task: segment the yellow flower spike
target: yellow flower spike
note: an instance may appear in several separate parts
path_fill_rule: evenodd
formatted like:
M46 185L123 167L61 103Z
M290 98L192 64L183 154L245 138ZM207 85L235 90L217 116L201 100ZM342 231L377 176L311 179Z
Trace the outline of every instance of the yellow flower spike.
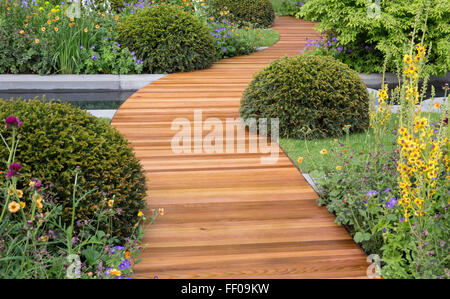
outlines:
M411 64L413 60L410 55L405 55L403 61L408 64Z

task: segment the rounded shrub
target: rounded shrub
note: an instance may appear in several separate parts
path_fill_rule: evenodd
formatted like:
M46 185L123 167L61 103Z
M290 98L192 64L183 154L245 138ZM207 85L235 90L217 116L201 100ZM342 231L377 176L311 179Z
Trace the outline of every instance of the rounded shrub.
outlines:
M141 9L124 19L122 24L118 31L119 39L122 45L136 52L137 56L142 58L144 62L144 70L153 73L164 73L183 72L198 69L203 69L209 67L215 59L215 47L212 36L208 29L193 15L184 11L179 7L167 4L160 4Z
M342 135L344 126L350 126L350 132L361 132L369 127L369 116L368 112L369 104L368 91L356 72L344 64L331 57L326 57L310 55L298 55L292 58L284 57L273 62L257 74L244 93L241 102L241 115L242 119L255 118L279 118L279 136L297 138L315 138L334 137Z
M270 0L212 0L211 7L213 13L219 17L221 16L216 14L225 11L229 11L230 15L227 16L229 21L240 24L252 24L258 27L266 28L271 26L275 18L274 10Z
M137 222L137 213L144 208L144 198L146 194L145 180L140 163L134 155L127 142L119 132L108 124L105 120L94 117L87 112L68 104L35 100L12 100L0 100L0 119L3 120L10 115L18 117L24 122L18 131L22 136L19 143L15 160L23 166L21 173L26 179L21 183L23 188L28 187L29 180L35 178L42 180L43 184L51 184L50 190L58 201L64 205L62 216L65 220L69 220L72 212L72 195L74 180L74 171L78 165L81 171L79 179L79 185L82 189L82 193L96 189L86 199L82 200L76 210L76 218L80 220L92 219L95 205L105 204L105 198L114 200L113 208L121 208L122 212L113 222L113 233L117 236L121 237L129 235L133 229L133 225ZM8 155L6 146L0 147L1 169L5 169ZM2 135L8 136L4 128Z

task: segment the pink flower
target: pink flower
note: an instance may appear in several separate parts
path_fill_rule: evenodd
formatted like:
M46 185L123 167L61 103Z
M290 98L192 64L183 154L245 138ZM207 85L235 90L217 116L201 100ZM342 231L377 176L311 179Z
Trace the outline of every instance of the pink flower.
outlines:
M18 118L12 115L10 116L8 116L5 120L6 126L5 126L7 129L13 127L20 127L22 125L22 121Z
M22 167L22 165L14 162L15 163L11 163L9 167L9 170L6 175L7 178L12 178L10 177L17 176L19 173L19 171Z

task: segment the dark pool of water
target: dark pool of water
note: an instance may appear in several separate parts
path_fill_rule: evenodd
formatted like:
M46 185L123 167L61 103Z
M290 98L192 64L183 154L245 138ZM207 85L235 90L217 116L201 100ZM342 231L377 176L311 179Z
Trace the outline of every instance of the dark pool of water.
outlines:
M28 100L36 98L46 100L44 101L58 100L69 103L80 108L88 110L109 109L118 109L124 101L132 95L136 91L80 91L75 92L73 91L67 91L61 90L49 92L47 91L19 91L0 91L0 99L7 100L5 99L18 98Z

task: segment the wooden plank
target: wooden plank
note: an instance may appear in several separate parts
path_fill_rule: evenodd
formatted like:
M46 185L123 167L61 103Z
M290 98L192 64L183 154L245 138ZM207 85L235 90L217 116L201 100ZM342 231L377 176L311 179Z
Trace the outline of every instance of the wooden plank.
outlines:
M143 241L145 248L141 256L143 261L135 266L136 278L220 278L365 278L367 265L366 256L345 230L334 223L334 217L323 207L319 207L315 201L318 196L280 148L274 144L279 159L273 164L267 165L261 164L261 158L269 155L259 152L249 152L248 140L259 140L263 137L247 133L243 136L231 139L224 135L223 152L211 153L193 151L177 153L172 150L171 141L177 131L170 128L176 117L194 121L194 111L201 110L203 123L192 124L192 129L214 123L213 117L225 124L227 118L239 118L240 101L242 94L257 72L271 62L285 55L294 56L305 45L308 39L317 39L321 37L314 29L315 23L287 17L277 17L273 28L280 33L280 40L273 47L252 54L221 60L208 69L184 73L171 74L143 88L131 96L120 108L111 123L130 141L136 155L140 159L146 174L148 191L147 197L148 209L164 208L165 212L146 232ZM245 152L226 152L225 144L228 140L236 151L238 142L245 144ZM211 130L203 130L200 139L191 131L191 142L200 142Z

